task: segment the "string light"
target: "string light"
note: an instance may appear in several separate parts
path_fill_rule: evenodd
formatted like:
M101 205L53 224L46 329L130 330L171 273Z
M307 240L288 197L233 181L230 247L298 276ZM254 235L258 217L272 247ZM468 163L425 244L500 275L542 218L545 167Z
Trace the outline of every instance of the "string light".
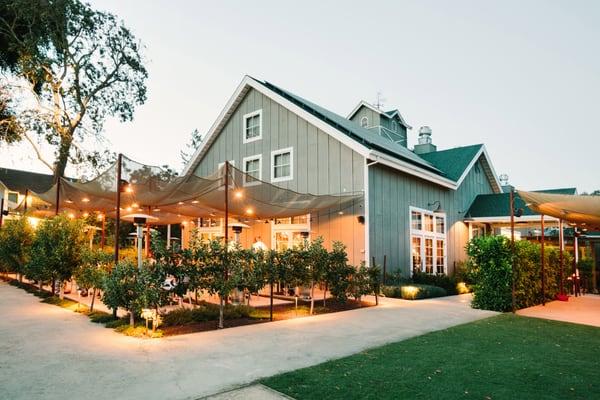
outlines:
M127 185L125 189L125 192L128 193L133 193L133 189L131 185Z
M239 199L243 197L243 194L241 190L237 190L239 191L236 191L234 195L235 195L235 197Z
M88 198L83 198L82 201L86 203L90 201L90 199Z
M246 210L246 214L251 215L252 215L254 211L253 210L252 208L247 208Z

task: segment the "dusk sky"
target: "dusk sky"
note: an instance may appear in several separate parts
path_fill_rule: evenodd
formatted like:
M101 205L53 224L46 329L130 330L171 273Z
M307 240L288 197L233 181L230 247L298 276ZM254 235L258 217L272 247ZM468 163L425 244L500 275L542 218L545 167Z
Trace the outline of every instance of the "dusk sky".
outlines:
M484 142L498 174L507 173L512 184L524 190L576 186L580 192L600 189L600 122L600 1L386 1L307 1L301 2L273 1L149 1L96 0L92 6L117 14L146 46L149 74L147 103L137 109L133 123L108 122L104 127L112 149L139 161L156 165L169 164L181 170L180 152L194 128L206 133L245 74L276 84L345 117L361 99L372 102L381 91L386 109L398 108L413 129L409 133L409 147L415 143L419 126L428 125L433 129L433 140L439 149ZM30 148L23 145L11 148L0 147L1 166L48 172L36 161Z

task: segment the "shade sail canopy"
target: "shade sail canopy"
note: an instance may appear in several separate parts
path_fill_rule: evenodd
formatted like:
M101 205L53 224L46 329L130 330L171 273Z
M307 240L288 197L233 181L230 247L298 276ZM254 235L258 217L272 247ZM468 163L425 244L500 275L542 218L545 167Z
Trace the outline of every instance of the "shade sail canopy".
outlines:
M306 193L300 193L262 181L229 165L227 177L224 166L209 176L201 177L192 172L182 176L177 176L163 168L145 165L123 157L121 169L121 215L136 213L146 213L159 219L153 224L165 224L178 223L194 218L222 215L225 211L225 194L227 190L229 214L247 219L259 219L288 217L329 210L340 211L353 206L363 199L363 192L317 195ZM98 212L114 217L116 213L117 183L117 174L118 166L116 163L90 182L73 182L64 179L44 193L32 193L28 203L28 211L41 216L54 215L57 197L61 211L71 212L77 215L85 213ZM23 203L19 208L23 212Z
M538 213L555 217L577 225L587 226L591 228L600 228L600 196L572 195L554 194L538 192L518 191L519 196L527 203L527 206Z

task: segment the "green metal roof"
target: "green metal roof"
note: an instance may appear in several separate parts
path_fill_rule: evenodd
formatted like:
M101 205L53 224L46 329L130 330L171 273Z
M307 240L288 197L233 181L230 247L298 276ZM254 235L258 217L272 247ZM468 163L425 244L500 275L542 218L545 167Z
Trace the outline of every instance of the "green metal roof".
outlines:
M444 171L446 177L456 182L462 175L473 159L483 146L482 144L477 144L468 146L454 148L422 154L420 156L442 171Z
M481 144L454 148L421 155L416 154L407 148L361 126L357 123L341 116L305 99L268 82L264 82L253 78L257 82L280 95L346 135L370 149L376 150L430 171L440 176L457 182L482 146ZM391 110L384 113L391 116L398 110Z
M472 203L466 215L466 216L474 218L487 217L501 217L510 216L510 193L501 193L497 194L479 194ZM524 202L515 191L515 209L522 208L524 216L539 215L539 214L533 211L526 206ZM535 192L540 192L558 194L574 194L577 190L574 188L561 188L557 189L539 190Z
M405 147L362 127L358 124L311 102L276 86L268 82L263 82L257 81L320 119L324 122L332 126L356 141L371 149L375 149L392 156L412 163L437 173L442 176L445 176L443 172L435 167L430 163L412 152Z

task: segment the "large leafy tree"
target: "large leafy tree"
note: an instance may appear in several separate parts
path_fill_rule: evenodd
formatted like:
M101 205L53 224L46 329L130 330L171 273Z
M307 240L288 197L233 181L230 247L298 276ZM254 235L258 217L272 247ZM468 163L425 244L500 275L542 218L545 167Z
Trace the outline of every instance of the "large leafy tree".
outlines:
M53 171L55 180L63 176L68 163L97 167L111 155L96 145L103 142L102 131L106 117L114 116L123 121L132 120L135 106L145 102L147 73L141 52L142 46L128 28L112 14L94 10L86 3L76 0L6 0L0 6L0 67L6 74L1 85L11 88L11 96L18 101L19 110L8 115L18 115L22 137L30 142L40 160ZM54 150L54 160L46 160L41 142Z

